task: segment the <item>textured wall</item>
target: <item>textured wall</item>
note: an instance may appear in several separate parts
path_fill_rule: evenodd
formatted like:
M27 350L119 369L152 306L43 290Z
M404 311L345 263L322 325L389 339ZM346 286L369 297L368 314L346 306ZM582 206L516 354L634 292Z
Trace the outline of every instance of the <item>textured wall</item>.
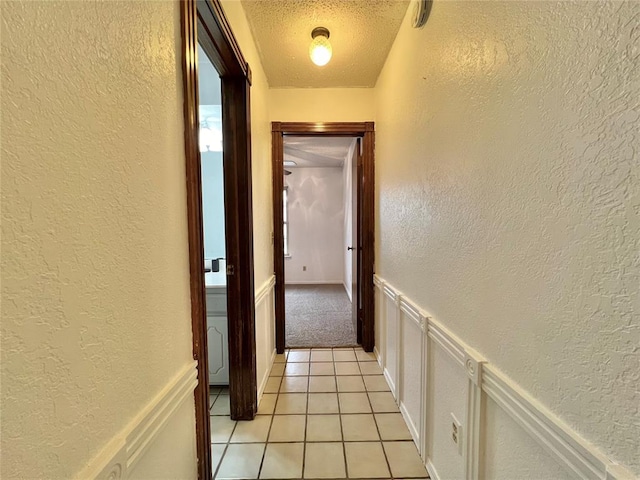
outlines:
M182 85L180 59L176 54L180 40L178 3L174 2L2 2L2 358L2 478L70 478L140 411L191 358L191 339L182 112ZM191 449L192 459L180 465L195 465L195 452Z
M377 271L434 315L611 458L640 473L638 409L640 376L638 311L640 228L638 108L639 88L638 53L640 2L454 2L435 2L428 24L421 30L411 29L407 16L376 86Z
M374 89L368 88L273 88L268 91L269 99L269 117L271 121L306 122L336 122L353 121L357 122L372 121L375 116L375 108Z
M285 283L322 283L343 284L344 258L343 252L344 232L343 173L341 167L331 168L291 168L292 174L286 177L285 182L288 186L289 242L289 250L291 257L285 259ZM302 270L306 265L306 271Z

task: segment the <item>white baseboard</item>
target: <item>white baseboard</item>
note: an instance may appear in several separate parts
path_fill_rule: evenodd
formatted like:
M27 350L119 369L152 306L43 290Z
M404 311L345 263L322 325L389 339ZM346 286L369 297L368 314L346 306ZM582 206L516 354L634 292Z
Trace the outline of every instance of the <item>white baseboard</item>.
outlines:
M351 289L347 284L343 283L343 285L345 289L345 291L348 297L350 302L352 302L352 294Z
M127 479L129 473L147 450L151 446L177 409L189 398L193 399L193 393L197 383L197 362L194 361L185 366L181 372L171 379L158 395L140 411L132 421L101 450L75 478L79 480L98 479Z
M405 405L401 402L399 406L400 411L403 417L411 435L419 451L420 440L420 436L418 432L418 428L413 422L413 420L407 410Z
M259 385L258 392L258 406L259 406L270 375L271 370L273 367L276 355L276 349L273 349L271 356L270 362L265 374L261 380Z
M440 478L433 464L430 460L427 460L425 467L426 467L428 473L431 480L440 480Z
M338 280L330 281L331 280L323 281L286 281L285 279L285 285L289 285L293 286L298 285L343 285L343 281L342 280Z

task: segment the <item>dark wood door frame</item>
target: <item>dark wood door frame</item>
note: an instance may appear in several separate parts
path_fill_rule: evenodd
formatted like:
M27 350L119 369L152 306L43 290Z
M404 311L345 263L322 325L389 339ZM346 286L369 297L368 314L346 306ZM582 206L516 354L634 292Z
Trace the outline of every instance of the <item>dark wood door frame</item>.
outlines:
M274 241L275 306L276 324L276 348L278 353L283 353L285 348L285 306L283 222L283 178L284 136L338 136L361 137L363 142L362 165L362 211L361 222L362 238L358 242L362 247L362 269L361 273L362 305L362 325L361 340L364 351L372 352L375 344L374 324L374 285L373 281L375 256L374 241L375 237L374 222L375 218L374 203L375 192L374 188L374 149L375 139L374 122L348 123L343 122L329 123L272 122L272 146Z
M220 74L222 86L223 154L227 274L227 311L228 315L231 418L238 420L249 420L254 418L257 408L257 399L253 254L252 195L249 94L251 79L250 69L243 57L220 4L218 0L181 0L181 29L183 45L184 129L186 164L187 206L193 345L193 357L198 363L198 384L194 393L195 399L198 466L198 475L201 480L213 478L210 444L209 393L206 310L202 206L201 161L198 138L199 133L197 52L199 43Z

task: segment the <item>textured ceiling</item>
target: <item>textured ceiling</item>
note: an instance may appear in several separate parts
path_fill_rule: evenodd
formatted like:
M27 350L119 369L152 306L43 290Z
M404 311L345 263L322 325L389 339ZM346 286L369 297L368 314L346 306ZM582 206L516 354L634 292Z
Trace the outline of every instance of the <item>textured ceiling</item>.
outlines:
M284 161L295 161L298 167L341 167L348 153L350 147L354 139L347 137L284 137ZM296 167L286 166L287 169Z
M259 50L262 63L271 87L373 87L397 33L410 0L241 0L255 40ZM319 67L311 62L308 52L313 27L322 26L330 29L330 41L333 48L333 57L325 67Z

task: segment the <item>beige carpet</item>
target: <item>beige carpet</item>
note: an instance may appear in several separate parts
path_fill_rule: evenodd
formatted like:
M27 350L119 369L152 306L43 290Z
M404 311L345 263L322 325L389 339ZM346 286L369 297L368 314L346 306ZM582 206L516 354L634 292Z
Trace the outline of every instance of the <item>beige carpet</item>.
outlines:
M352 319L352 307L343 285L286 285L285 290L286 322L286 348L313 347L330 347L353 346L357 345L355 331Z

